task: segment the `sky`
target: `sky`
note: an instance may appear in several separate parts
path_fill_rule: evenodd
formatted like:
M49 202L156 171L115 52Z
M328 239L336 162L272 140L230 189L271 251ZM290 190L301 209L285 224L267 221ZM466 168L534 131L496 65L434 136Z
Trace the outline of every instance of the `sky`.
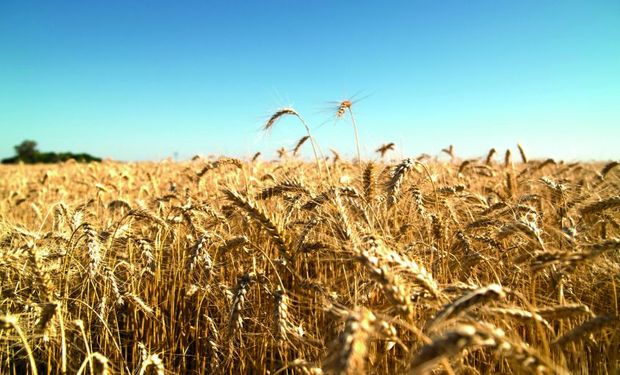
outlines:
M306 120L324 153L333 148L349 158L355 156L355 141L349 117L335 121L336 102L351 98L364 158L376 158L374 151L381 143L396 142L396 157L440 154L441 149L453 143L457 157L483 156L492 147L502 150L522 144L530 157L552 157L567 160L620 159L620 1L298 1L289 0L225 1L59 1L0 0L0 159L14 155L13 146L28 138L37 141L41 151L72 151L121 160L158 160L173 156L183 160L197 154L247 157L260 150L266 159L274 157L279 147L291 148L306 131L294 118L283 118L268 135L260 130L266 119L280 107L293 106ZM307 144L303 155L312 155Z

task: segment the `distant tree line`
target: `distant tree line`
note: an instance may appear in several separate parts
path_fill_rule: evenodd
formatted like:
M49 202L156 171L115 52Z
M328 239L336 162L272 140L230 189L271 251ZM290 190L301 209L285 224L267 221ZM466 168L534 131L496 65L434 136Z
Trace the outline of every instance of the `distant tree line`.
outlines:
M86 153L79 153L63 152L59 153L53 152L42 152L37 149L37 142L30 140L26 140L14 147L16 154L15 156L8 158L2 159L2 164L13 164L21 162L28 164L41 163L54 163L63 162L72 159L76 160L78 162L100 162L102 158L95 157Z

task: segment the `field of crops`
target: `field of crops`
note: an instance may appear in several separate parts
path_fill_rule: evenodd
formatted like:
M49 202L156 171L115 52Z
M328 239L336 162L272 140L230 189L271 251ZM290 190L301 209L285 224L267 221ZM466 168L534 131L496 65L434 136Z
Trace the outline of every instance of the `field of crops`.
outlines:
M494 155L463 161L456 157L423 157L385 162L350 162L333 158L305 162L283 153L279 161L196 158L187 162L133 163L104 162L91 164L21 165L0 167L0 373L8 374L42 373L119 374L265 373L276 374L444 373L449 374L552 373L611 374L620 371L620 326L618 298L620 275L620 168L616 163L570 163Z

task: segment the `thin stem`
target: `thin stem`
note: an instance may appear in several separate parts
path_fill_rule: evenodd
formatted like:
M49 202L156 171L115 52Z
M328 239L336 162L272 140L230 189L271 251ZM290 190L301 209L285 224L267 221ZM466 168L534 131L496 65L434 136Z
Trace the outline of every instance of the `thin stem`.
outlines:
M17 318L13 316L6 316L2 319L7 323L16 331L21 340L28 355L29 360L33 375L37 375L38 373L33 353L29 345L26 337L24 333L17 322Z
M64 305L62 303L59 308L58 315L61 333L61 373L66 375L67 371L67 357L66 338L63 314Z
M317 151L317 146L314 138L311 134L309 126L307 124L303 118L298 114L296 114L296 116L300 121L305 128L310 139L314 155L317 165L319 169L319 174L322 180L322 170L320 160ZM331 176L329 170L329 169L326 164L326 170L328 177L328 178L331 182Z
M76 324L79 328L81 332L86 348L88 356L87 357L89 361L88 363L91 374L94 374L93 368L92 357L92 352L89 344L87 338L86 333L84 327L84 323L80 320L79 320L75 322Z
M354 130L355 138L356 149L357 153L358 164L361 168L361 155L360 151L359 142L358 132L354 115L350 106L348 108Z

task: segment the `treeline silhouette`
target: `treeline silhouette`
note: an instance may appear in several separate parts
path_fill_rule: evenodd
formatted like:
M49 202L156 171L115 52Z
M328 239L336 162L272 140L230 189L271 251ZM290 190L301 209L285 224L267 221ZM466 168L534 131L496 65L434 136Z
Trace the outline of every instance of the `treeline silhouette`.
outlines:
M78 162L100 162L101 158L96 157L86 153L79 153L63 152L59 153L55 152L42 152L37 149L37 142L30 140L25 140L19 145L14 146L16 154L15 156L8 158L2 159L1 164L15 164L21 162L28 164L43 163L53 163L64 162L72 159Z

